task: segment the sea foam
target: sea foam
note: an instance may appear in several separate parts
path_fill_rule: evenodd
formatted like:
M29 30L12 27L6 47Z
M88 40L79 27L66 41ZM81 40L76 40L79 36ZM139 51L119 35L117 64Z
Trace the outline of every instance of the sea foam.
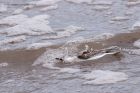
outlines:
M38 6L44 6L49 5L47 6L52 5L53 5L62 0L40 0L38 1L33 1L28 4L30 4Z
M12 27L5 29L3 32L7 33L9 36L16 35L24 35L22 34L27 35L40 35L49 33L53 33L54 32L50 26L49 25L48 26L49 22L47 19L50 17L47 15L37 15L37 16L30 18L28 18L28 19L24 21L22 20L24 22L22 22L19 20L15 23L19 24ZM14 21L13 22L14 24Z
M0 41L0 45L11 44L22 42L26 40L26 36L16 36L18 37L6 38L5 39Z
M3 4L0 4L0 12L3 13L1 12L6 12L7 10L7 5Z
M0 25L7 25L14 26L18 24L20 24L25 21L30 19L27 17L29 16L21 14L19 15L15 15L6 17L0 20Z
M53 45L51 42L46 42L42 43L33 43L29 45L28 45L26 49L28 50L35 49L41 49L39 48L47 47Z
M128 78L128 77L125 73L121 72L117 72L106 70L96 70L92 71L92 72L88 74L84 74L83 77L83 78L87 80L87 81L83 83L85 84L100 84L115 83L121 81L127 80Z
M140 39L136 41L133 43L134 46L140 48Z
M72 73L70 74L76 73L80 71L80 69L70 68L61 68L60 71L62 73Z

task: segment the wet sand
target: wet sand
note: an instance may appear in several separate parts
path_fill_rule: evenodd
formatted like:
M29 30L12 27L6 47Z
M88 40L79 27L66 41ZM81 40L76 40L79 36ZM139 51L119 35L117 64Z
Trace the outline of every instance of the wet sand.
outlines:
M28 62L26 63L30 62L34 62L44 51L45 53L45 49L40 49L36 50L17 50L5 51L1 51L0 54L0 62L22 62L20 63L24 62Z

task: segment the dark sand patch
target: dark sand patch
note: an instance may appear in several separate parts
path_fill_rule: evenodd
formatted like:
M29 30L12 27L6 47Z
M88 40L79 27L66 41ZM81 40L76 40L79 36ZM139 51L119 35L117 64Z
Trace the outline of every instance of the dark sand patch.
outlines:
M18 50L4 51L0 52L0 62L32 62L36 60L43 52L45 52L46 49L42 48L43 49L33 50Z

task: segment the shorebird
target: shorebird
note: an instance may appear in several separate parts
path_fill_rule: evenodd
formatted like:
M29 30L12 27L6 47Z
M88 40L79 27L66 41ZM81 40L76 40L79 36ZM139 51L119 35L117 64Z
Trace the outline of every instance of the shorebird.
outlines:
M82 52L82 54L78 55L79 60L80 59L89 60L93 60L101 58L107 55L116 55L120 53L120 51L119 47L115 46L111 46L111 47L99 50L90 50L92 49Z
M67 63L70 62L68 63L74 62L81 61L96 60L101 58L107 55L116 55L120 53L120 48L116 46L111 46L111 47L99 50L88 49L90 48L87 46L86 47L86 48L83 52L82 50L82 54L81 52L78 56L67 56L60 58L56 58L57 61L58 59L58 61L63 63Z

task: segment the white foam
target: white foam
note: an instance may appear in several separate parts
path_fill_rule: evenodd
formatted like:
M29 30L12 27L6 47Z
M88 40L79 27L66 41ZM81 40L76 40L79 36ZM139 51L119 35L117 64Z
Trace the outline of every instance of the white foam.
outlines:
M27 5L23 7L24 10L28 10L33 8L35 6L33 5Z
M77 56L65 56L64 59L65 63L72 63L77 61Z
M126 15L133 15L134 14L134 10L127 10L125 14Z
M0 48L0 51L6 51L10 50L10 48L4 47L5 48Z
M113 1L111 0L93 0L95 1L91 4L98 5L112 5L113 3Z
M7 5L3 4L0 4L0 12L6 12L7 10Z
M91 4L93 0L66 0L66 1L79 4L82 3L86 3Z
M87 40L85 38L80 36L81 37L77 37L70 40L66 42L66 44L70 44L77 43L85 42Z
M129 53L131 55L140 55L140 49L123 49L123 51Z
M75 73L80 72L80 69L70 68L61 68L60 71L62 73L71 73L71 74Z
M113 21L122 21L129 20L129 18L125 16L117 16L111 19Z
M132 44L136 47L139 48L140 48L140 39L136 41Z
M140 29L140 21L138 21L134 23L131 29L132 30L136 30Z
M38 1L33 1L28 4L32 4L37 6L40 6L53 5L62 0L40 0Z
M41 65L44 67L50 69L56 70L60 70L60 68L59 67L55 67L53 63L45 63ZM34 63L33 66L35 66Z
M11 44L22 42L26 40L26 37L24 36L18 36L16 37L12 38L14 37L10 38L7 38L3 40L0 41L0 45Z
M139 0L135 1L136 0L129 2L126 3L127 6L135 6L140 4L140 1Z
M35 49L39 49L45 47L47 47L53 45L51 42L45 42L43 43L35 43L29 45L29 47L28 45L26 49L28 50Z
M92 8L95 10L101 11L102 10L106 10L110 9L110 6L106 6L96 5Z
M104 40L109 39L115 36L114 34L108 33L104 33L99 35L98 35L94 37L94 40Z
M125 73L121 72L115 72L107 70L95 70L91 72L91 73L83 75L83 79L84 78L87 80L89 80L84 83L85 84L100 84L115 83L121 81L127 80L128 78L128 77Z
M111 11L109 11L105 14L108 15L112 15L114 13Z
M46 7L41 9L41 11L46 11L53 10L58 8L58 5L50 5L52 6L48 6Z
M83 28L75 26L70 25L70 26L67 27L58 31L56 31L56 34L45 37L42 37L42 39L56 39L61 38L68 37L76 33L76 32L84 30Z
M27 19L29 20L24 20L26 21L22 22L19 24L13 27L11 27L3 31L5 32L9 35L11 36L12 35L23 35L21 34L30 35L40 35L49 33L53 33L54 32L50 26L47 24L49 24L48 20L47 20L49 16L47 15L39 15L34 17Z
M79 31L84 30L83 28L71 25L67 27L66 27L64 31L58 32L57 31L57 36L60 37L67 37L72 35Z
M8 25L13 26L19 24L20 24L25 21L28 20L28 16L26 15L21 14L19 15L9 16L0 20L0 25Z
M21 14L23 11L23 9L17 9L11 14L18 15L16 14Z
M4 62L5 63L0 63L0 67L4 67L8 66L8 63Z
M46 15L38 15L33 17L32 19L36 20L45 21L43 20L48 20L50 17L51 16L44 14Z

